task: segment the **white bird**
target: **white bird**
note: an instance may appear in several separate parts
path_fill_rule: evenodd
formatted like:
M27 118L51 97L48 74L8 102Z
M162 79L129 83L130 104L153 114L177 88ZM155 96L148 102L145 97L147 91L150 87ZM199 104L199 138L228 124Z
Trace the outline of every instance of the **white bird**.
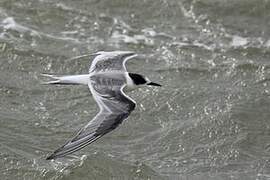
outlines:
M134 100L127 96L123 91L131 90L145 85L162 86L159 84L151 82L148 78L142 75L127 72L125 65L126 61L137 56L135 53L127 51L118 51L106 52L102 51L94 54L96 57L94 58L89 70L89 74L77 75L59 76L44 74L42 75L53 79L53 81L46 82L42 84L77 84L88 85L91 92L100 109L99 113L71 139L45 159L47 160L59 158L77 151L90 144L109 132L113 130L126 119L135 108L136 104Z

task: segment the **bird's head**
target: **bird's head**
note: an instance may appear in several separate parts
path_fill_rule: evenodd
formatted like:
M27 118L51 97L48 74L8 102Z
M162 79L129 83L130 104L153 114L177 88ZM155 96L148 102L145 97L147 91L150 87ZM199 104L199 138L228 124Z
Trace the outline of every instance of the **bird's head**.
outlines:
M129 77L130 76L132 80L135 85L144 85L157 86L161 86L160 84L156 83L153 82L149 80L150 79L142 75L133 73L129 73Z

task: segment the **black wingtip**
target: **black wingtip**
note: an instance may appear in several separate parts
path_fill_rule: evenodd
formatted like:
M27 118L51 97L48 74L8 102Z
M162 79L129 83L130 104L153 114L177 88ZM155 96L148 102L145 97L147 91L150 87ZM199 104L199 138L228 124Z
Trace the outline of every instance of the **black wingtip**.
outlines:
M53 154L49 156L45 159L47 160L51 160L55 159L55 158L54 154Z

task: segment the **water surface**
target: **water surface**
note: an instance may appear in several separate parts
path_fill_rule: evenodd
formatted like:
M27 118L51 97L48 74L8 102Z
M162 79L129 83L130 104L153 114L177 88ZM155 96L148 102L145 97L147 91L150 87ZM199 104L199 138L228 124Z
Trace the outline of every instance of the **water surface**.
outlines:
M17 179L33 180L86 179L134 179L235 180L261 180L270 179L270 101L269 97L270 59L270 0L191 0L146 0L142 1L122 0L109 1L83 0L76 1L68 0L0 0L0 7L0 139L0 172L2 180ZM86 58L70 61L71 57L94 52L100 50L126 50L138 52L141 57L128 62L128 71L144 74L154 81L162 83L162 88L141 89L128 94L137 101L137 107L130 117L116 130L74 155L54 162L46 161L45 157L62 144L97 113L98 109L87 88L83 86L44 86L39 84L43 80L39 73L66 74L78 74L87 73L90 60Z

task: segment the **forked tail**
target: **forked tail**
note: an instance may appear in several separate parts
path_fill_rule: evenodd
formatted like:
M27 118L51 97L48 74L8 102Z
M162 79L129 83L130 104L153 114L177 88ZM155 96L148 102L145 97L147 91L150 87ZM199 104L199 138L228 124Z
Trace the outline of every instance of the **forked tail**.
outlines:
M53 84L66 85L78 85L82 84L83 85L87 85L90 80L89 75L90 74L77 75L73 75L61 76L46 74L41 74L41 76L50 78L53 80L51 81L43 82L40 84L49 85Z

